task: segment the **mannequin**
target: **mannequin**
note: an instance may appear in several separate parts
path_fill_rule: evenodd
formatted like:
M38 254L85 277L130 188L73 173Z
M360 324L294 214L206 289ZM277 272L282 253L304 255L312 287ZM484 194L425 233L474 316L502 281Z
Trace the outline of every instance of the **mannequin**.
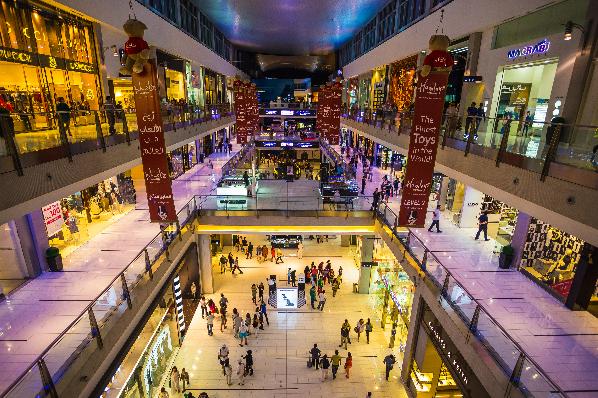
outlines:
M574 270L576 264L573 260L573 253L571 249L566 249L565 253L558 261L554 261L546 273L545 278L549 280L552 279L553 283L558 283L564 279L568 279L570 275Z

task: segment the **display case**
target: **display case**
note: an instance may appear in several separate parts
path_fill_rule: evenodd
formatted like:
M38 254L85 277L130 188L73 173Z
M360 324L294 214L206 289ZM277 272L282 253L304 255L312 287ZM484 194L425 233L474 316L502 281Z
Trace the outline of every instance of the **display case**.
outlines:
M301 235L271 235L269 238L272 247L277 248L297 248L299 243L303 240Z
M443 363L441 367L440 373L438 381L438 389L448 389L452 390L456 387L456 383L453 378L445 364Z
M433 377L433 373L424 373L420 372L415 361L412 361L412 368L410 377L415 387L417 392L428 392L431 390Z

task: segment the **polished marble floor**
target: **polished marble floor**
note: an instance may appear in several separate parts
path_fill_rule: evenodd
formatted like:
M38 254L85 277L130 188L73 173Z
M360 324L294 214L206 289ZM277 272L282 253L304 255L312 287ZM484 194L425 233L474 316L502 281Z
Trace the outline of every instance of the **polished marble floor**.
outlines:
M498 265L498 254L494 253L495 241L474 240L477 228L459 228L449 219L448 214L442 214L440 225L443 233L429 232L425 229L415 229L417 234L440 261L483 307L533 359L570 397L581 398L598 397L598 319L586 311L572 311L517 270L499 270ZM513 345L491 327L488 319L482 316L480 320L480 329L502 357L512 366L518 357L513 354ZM373 168L373 182L368 182L365 194L370 196L375 187L379 187L384 175L390 173L390 169ZM400 197L392 197L388 206L397 214L400 207ZM533 367L526 367L522 377L532 382L534 377ZM431 224L432 212L437 203L430 203L426 226ZM358 180L361 184L361 167L358 167Z
M98 296L109 284L159 232L159 225L149 223L145 193L138 189L136 208L123 216L99 234L95 236L64 259L65 272L57 273L45 273L21 287L0 304L0 387L0 392L8 387L67 326L76 319L84 308ZM183 207L193 195L211 192L214 188L212 173L219 174L221 167L231 155L215 154L210 157L214 165L214 170L208 168L207 163L199 164L173 182L173 190L177 209ZM65 355L70 354L73 347L65 346ZM100 320L102 312L95 315ZM235 144L233 154L238 148ZM60 363L59 357L55 362Z
M254 311L250 290L251 284L264 281L269 274L277 274L279 287L287 286L286 280L287 268L291 267L301 273L305 265L330 259L334 268L343 267L343 284L336 297L332 297L327 284L328 299L323 312L312 310L309 304L296 310L275 310L268 307L270 326L264 326L265 330L248 338L249 346L241 348L232 333L231 326L221 333L219 316L214 321L214 337L207 336L206 321L197 313L174 363L178 369L185 368L190 376L190 389L196 397L202 391L218 398L243 396L261 398L307 396L317 398L342 397L365 397L370 390L374 397L402 398L407 396L399 376L400 364L395 365L389 382L384 380L384 357L391 352L400 357L398 343L393 350L388 348L388 341L382 329L370 295L352 294L352 284L359 279L351 248L340 246L340 236L336 236L327 243L318 244L313 241L306 241L303 259L296 258L296 250L284 249L284 264L277 265L268 261L262 263L239 256L244 275L220 274L220 268L214 259L215 293L207 296L218 302L221 292L229 299L229 315L235 307L242 314ZM336 348L344 358L348 350L339 349L340 329L344 319L348 319L352 328L359 319L370 317L375 328L368 346L364 335L358 343L355 332L351 332L352 345L347 346L353 357L353 366L348 380L340 368L337 380L332 380L330 372L326 381L321 380L321 371L306 368L309 349L316 343L320 349L330 357ZM248 348L253 351L255 374L245 379L245 385L239 386L233 365L233 385L228 387L216 356L222 344L229 346L231 360L235 365ZM247 237L251 242L266 242L263 237ZM232 249L224 247L223 253L227 254ZM181 398L182 394L171 394L171 397Z

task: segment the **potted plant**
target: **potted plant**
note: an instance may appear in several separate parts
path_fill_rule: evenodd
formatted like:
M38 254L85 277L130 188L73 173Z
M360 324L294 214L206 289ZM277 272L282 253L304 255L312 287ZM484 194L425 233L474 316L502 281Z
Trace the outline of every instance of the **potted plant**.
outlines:
M514 249L510 244L505 246L501 249L501 252L499 258L499 268L504 269L509 269L512 263L514 256Z

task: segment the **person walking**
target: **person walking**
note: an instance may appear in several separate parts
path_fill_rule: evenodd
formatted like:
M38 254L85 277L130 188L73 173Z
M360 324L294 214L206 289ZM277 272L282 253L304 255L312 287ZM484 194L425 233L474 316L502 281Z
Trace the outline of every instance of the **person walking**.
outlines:
M235 274L235 270L238 270L240 274L243 274L243 272L240 268L239 265L239 261L238 256L236 256L234 262L234 266L232 270L232 274Z
M352 366L352 357L351 352L348 352L347 357L345 360L345 364L344 366L347 380L350 376L350 370Z
M224 293L221 293L219 303L221 310L224 309L226 309L228 305L228 301L230 301L225 297Z
M229 270L232 272L234 269L234 258L231 251L228 255L228 260Z
M247 336L248 338L249 331L248 327L246 323L242 321L239 326L239 330L240 346L243 347L244 345L248 345Z
M257 287L258 289L258 297L261 302L263 302L263 295L265 287L264 286L263 282L260 282Z
M365 325L366 340L368 345L370 341L370 334L373 330L373 327L371 323L370 319L369 317Z
M70 128L71 110L70 106L65 102L64 97L58 97L57 99L56 110L58 115L58 119L64 128L64 131L68 133L69 136L72 136Z
M335 297L337 293L337 292L340 288L340 284L338 278L334 278L334 279L332 282L332 287L333 297Z
M476 107L476 103L472 102L470 106L468 107L466 111L467 113L467 117L465 123L465 128L464 135L467 136L472 131L471 127L475 127L475 121L478 114L478 111Z
M232 385L232 368L228 359L227 359L225 364L224 367L224 372L226 380L227 385Z
M296 270L292 270L290 276L291 281L291 285L292 287L296 287Z
M225 306L226 307L221 307L220 313L221 325L221 332L222 334L227 327L227 315L226 317L227 311L227 307Z
M270 296L275 293L275 288L276 290L275 284L275 280L272 278L267 278L267 281L269 289L269 296Z
M244 355L245 363L245 374L251 376L253 376L254 372L253 367L253 361L252 350L248 350L247 349L245 357Z
M208 314L207 306L205 296L202 295L200 298L200 304L202 316L202 320L204 317L204 316Z
M238 363L237 372L237 376L239 379L238 385L244 385L245 373L245 365L242 359L239 359Z
M247 249L247 241L246 237L243 237L241 241L242 245L241 251L243 252L241 253L246 253Z
M298 259L302 259L303 257L303 253L304 247L302 242L301 241L298 243L297 252L297 257Z
M478 223L479 227L474 240L478 240L479 238L480 233L483 232L484 234L484 239L485 241L489 241L488 237L487 236L487 232L488 220L487 211L483 211L478 218Z
M309 292L310 296L311 307L312 309L316 309L314 305L316 301L316 290L315 286L312 285ZM319 306L318 307L319 309Z
M336 379L336 376L342 360L339 354L338 350L335 350L335 354L331 357L331 361L332 369L333 380Z
M343 347L344 345L344 349L347 350L347 346L349 334L350 333L348 328L343 324L340 331L341 339L339 346L339 347Z
M363 333L365 329L365 322L363 319L359 319L359 320L355 328L355 332L357 333L358 338L358 342L360 341L360 337L361 333Z
M323 311L325 305L326 299L325 290L323 290L319 293L318 297L319 301L318 308L320 311Z
M251 259L253 256L253 251L254 247L252 243L253 242L249 242L247 249L247 259Z
M330 366L330 362L325 353L320 360L320 365L322 369L322 381L324 381L327 379L328 373Z
M437 205L433 212L433 216L432 223L428 229L429 232L432 232L433 227L436 226L436 230L437 234L442 232L439 228L440 214L440 210L441 206Z
M233 319L233 334L235 338L239 338L239 330L242 320L236 308L233 308L232 321Z
M364 167L364 172L362 176L361 185L361 194L364 195L365 193L366 184L367 178L367 173Z
M189 375L185 369L183 367L180 373L180 378L182 385L182 392L185 392L187 387L190 385L190 380Z
M166 387L162 387L158 396L158 398L169 398L169 395L165 388Z
M207 324L208 335L211 336L213 336L213 330L214 314L211 312L209 312L206 318Z
M272 246L270 250L271 256L270 260L272 263L275 259L276 255L276 251L274 247Z
M176 366L172 368L172 369L170 377L170 381L171 393L175 394L181 392L180 383L180 375L176 367Z
M255 284L252 284L251 289L251 291L252 301L254 305L257 304L257 288Z
M221 274L225 273L226 269L227 260L225 256L223 255L222 254L219 261L221 270Z
M266 323L269 327L269 321L267 313L267 308L265 303L262 298L260 305L260 311L266 321Z
M225 374L225 366L226 364L229 360L229 356L230 352L228 347L224 343L219 350L218 355L218 359L223 371L224 376Z
M317 344L314 344L313 348L310 350L312 367L315 367L316 371L319 367L319 363L321 351L317 346Z
M393 354L389 354L384 358L383 363L385 364L386 370L385 377L387 382L389 379L390 371L392 370L395 363L396 363L396 359Z
M380 197L381 193L378 190L376 187L372 195L373 196L372 201L372 206L370 210L375 211L377 210L379 201L380 201Z
M347 339L349 344L351 344L350 333L351 327L349 321L348 323L348 319L345 319L345 320L342 326L343 327L347 329L349 333Z
M284 263L283 258L283 253L281 249L279 247L276 251L276 257L275 264Z
M287 273L287 284L291 285L291 269L289 266Z

